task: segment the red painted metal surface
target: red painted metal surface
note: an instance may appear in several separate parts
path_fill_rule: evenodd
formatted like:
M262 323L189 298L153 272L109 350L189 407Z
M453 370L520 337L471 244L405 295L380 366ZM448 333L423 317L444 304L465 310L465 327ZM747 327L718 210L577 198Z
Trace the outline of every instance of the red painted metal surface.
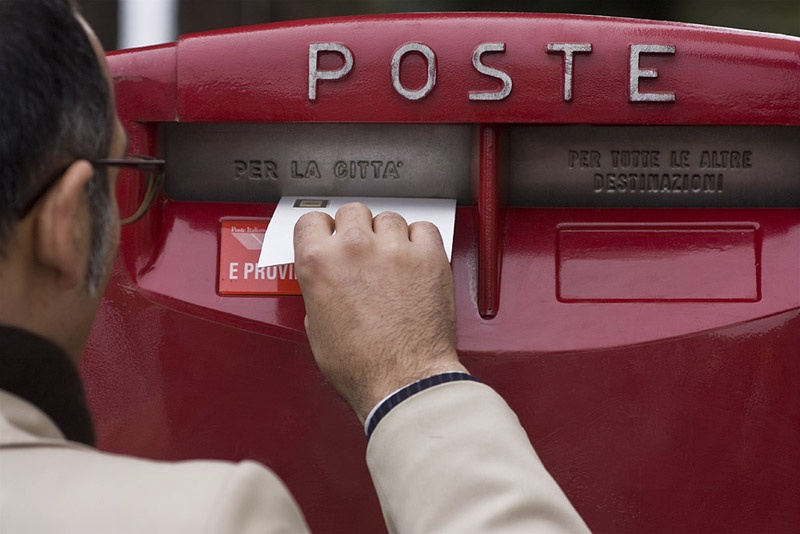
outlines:
M479 188L477 201L479 253L478 268L477 308L483 318L493 318L497 313L499 302L500 269L502 260L501 231L500 173L499 132L497 126L485 125L478 128Z
M458 208L452 261L457 291L459 352L470 370L498 390L517 412L540 455L592 529L598 532L791 532L800 526L800 282L800 209L670 209L504 207L504 123L800 125L800 43L798 39L679 24L569 16L472 14L363 17L270 25L183 37L177 44L110 54L120 110L135 152L160 152L159 124L172 121L415 122L475 124L476 201ZM154 458L255 458L272 467L287 482L316 532L381 532L381 513L364 464L365 441L361 427L317 371L303 331L304 307L300 296L224 296L217 293L220 222L226 218L269 218L275 204L180 202L161 196L143 220L123 230L121 249L82 366L102 448ZM436 53L438 82L427 96L413 102L402 97L391 85L391 55L408 41L426 44ZM352 72L340 80L319 80L316 101L308 98L308 44L329 41L347 45L354 57ZM675 44L675 55L643 55L640 68L658 68L658 78L640 80L643 92L675 92L676 102L629 102L631 44ZM502 101L470 101L469 91L498 91L503 84L473 69L472 52L482 42L505 42L505 52L484 54L483 63L510 74L515 89ZM592 53L574 54L573 100L563 100L564 56L546 52L549 43L592 43ZM402 64L401 83L412 90L425 84L424 63L413 53ZM319 61L327 71L341 68L342 60L332 53Z

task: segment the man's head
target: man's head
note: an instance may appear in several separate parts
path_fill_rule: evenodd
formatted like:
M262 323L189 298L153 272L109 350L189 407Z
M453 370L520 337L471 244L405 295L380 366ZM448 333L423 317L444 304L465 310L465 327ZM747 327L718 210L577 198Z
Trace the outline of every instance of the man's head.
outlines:
M89 328L99 294L103 288L119 227L107 169L93 167L88 160L122 156L125 138L116 117L110 81L100 45L69 0L0 0L0 189L0 322L15 324L53 338L75 356ZM76 314L77 324L72 324L69 314ZM17 308L9 318L11 305ZM73 330L72 334L53 330Z

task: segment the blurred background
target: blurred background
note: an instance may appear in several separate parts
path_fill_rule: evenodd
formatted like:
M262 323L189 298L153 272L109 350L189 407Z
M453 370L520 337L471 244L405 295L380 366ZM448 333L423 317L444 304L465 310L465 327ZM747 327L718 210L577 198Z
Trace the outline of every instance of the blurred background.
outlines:
M699 23L800 36L800 0L77 0L86 18L95 29L106 50L111 50L174 41L178 35L228 27L307 18L402 12L460 11L508 11L594 14Z

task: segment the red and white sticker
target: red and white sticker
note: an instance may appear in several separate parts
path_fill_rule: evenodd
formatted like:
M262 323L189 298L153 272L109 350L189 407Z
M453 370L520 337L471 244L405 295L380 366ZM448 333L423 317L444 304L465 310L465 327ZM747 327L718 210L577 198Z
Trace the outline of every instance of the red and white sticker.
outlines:
M218 292L222 295L301 295L293 264L287 264L265 267L258 267L258 261L268 223L268 219L223 219L221 223L218 286Z

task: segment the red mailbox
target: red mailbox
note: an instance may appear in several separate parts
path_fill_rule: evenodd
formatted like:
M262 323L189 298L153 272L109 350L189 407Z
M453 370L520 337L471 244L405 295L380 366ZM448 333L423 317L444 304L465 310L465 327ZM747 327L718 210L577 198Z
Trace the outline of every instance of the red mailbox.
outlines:
M82 365L102 449L156 458L254 458L271 466L286 482L317 532L381 532L382 516L364 464L364 431L317 371L303 329L304 307L290 268L262 270L247 265L277 202L282 195L412 196L458 199L452 263L457 289L459 352L468 368L502 394L519 415L538 453L591 528L598 532L795 532L800 524L800 98L800 39L684 24L578 16L494 14L433 14L342 18L265 25L185 36L176 43L109 54L119 107L133 151L162 156L167 162L164 190L143 220L123 229L121 250Z

